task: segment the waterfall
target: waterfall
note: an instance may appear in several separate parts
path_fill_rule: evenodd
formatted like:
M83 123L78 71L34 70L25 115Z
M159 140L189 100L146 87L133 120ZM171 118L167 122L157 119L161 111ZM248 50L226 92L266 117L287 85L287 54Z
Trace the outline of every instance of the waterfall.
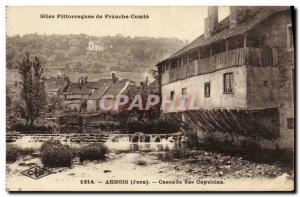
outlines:
M130 143L173 143L180 142L180 136L171 134L147 134L139 133L137 134L113 134L109 135L107 142L111 142Z

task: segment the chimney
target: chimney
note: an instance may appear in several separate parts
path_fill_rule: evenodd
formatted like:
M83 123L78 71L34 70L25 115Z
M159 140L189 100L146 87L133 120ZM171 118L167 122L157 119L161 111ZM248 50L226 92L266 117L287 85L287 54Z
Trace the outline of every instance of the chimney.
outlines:
M209 17L205 18L205 38L209 37L213 34L217 27L218 23L218 6L209 6L208 9L208 16Z
M229 15L230 21L230 28L235 28L238 22L238 17L237 19L238 15L238 7L236 6L230 6L230 17Z
M147 74L145 82L145 86L148 86L148 76Z
M143 91L145 88L145 83L144 82L140 82L140 84Z
M114 72L112 72L112 81L113 85L115 82L116 84L117 78Z
M83 83L83 77L79 77L78 82L79 89L81 90Z

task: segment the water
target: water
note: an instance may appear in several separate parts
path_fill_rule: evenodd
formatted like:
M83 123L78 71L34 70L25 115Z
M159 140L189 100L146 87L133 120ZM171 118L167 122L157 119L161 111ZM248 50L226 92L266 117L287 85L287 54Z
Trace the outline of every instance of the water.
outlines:
M91 143L104 143L107 147L110 152L133 152L137 151L146 152L168 152L178 150L182 150L184 145L180 142L184 140L183 136L172 134L145 134L139 133L137 134L112 134L108 136L97 134L56 134L58 135L53 134L25 135L14 136L15 141L8 143L9 144L14 144L22 148L32 148L37 150L41 147L43 143L49 140L57 140L66 145L77 148L87 145ZM10 135L6 138L12 138Z

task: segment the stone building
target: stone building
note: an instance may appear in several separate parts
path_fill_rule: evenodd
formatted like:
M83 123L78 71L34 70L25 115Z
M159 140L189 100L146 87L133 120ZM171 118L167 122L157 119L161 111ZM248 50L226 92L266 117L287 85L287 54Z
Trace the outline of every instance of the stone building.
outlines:
M160 89L162 96L171 102L176 102L181 95L194 96L194 109L187 108L179 110L166 107L164 113L169 113L181 118L197 134L200 141L211 139L238 145L253 143L268 149L293 149L294 145L294 54L293 31L291 16L292 8L288 7L231 7L229 16L218 22L218 7L208 7L208 16L205 20L205 32L195 40L166 59L157 64L159 75Z
M68 90L70 84L70 80L69 80L68 76L58 76L56 77L49 77L46 81L46 90L48 97L55 97L60 96L60 95Z
M89 41L88 47L88 51L94 51L99 52L104 50L104 47L101 41Z
M112 73L112 78L110 79L103 79L103 81L106 80L104 81L102 86L91 94L87 99L87 112L91 113L107 111L116 111L120 110L114 110L114 107L116 103L116 99L118 95L121 95L126 92L128 88L134 86L134 85L130 80L126 79L121 79L121 80L116 77L115 73ZM103 99L104 103L103 102L104 105L108 110L101 109L100 106L101 98L103 98L103 96L107 96L109 95L111 97Z

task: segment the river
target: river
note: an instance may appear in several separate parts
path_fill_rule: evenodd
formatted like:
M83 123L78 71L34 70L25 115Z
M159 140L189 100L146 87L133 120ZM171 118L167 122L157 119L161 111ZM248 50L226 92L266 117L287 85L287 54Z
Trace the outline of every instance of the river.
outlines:
M248 161L242 158L200 150L193 150L187 149L184 143L175 142L171 136L158 140L147 142L131 142L128 138L118 137L119 140L115 141L113 136L108 136L105 143L109 149L106 160L101 162L93 161L91 162L79 163L78 158L74 160L71 168L62 168L48 169L51 173L50 175L37 179L30 178L21 174L21 172L35 166L43 167L39 157L33 157L29 156L23 157L11 164L7 164L7 190L15 190L29 191L35 190L40 191L151 191L245 191L251 190L260 191L269 191L273 190L284 191L288 191L292 190L294 186L293 177L290 173L276 166ZM23 136L11 143L18 145L33 145L37 149L48 137L41 135L39 136ZM75 134L72 139L68 134L64 136L58 135L56 137L67 143L71 146L82 146L89 142L79 143L70 140L82 135ZM104 138L98 136L98 140ZM49 138L55 138L53 135Z

